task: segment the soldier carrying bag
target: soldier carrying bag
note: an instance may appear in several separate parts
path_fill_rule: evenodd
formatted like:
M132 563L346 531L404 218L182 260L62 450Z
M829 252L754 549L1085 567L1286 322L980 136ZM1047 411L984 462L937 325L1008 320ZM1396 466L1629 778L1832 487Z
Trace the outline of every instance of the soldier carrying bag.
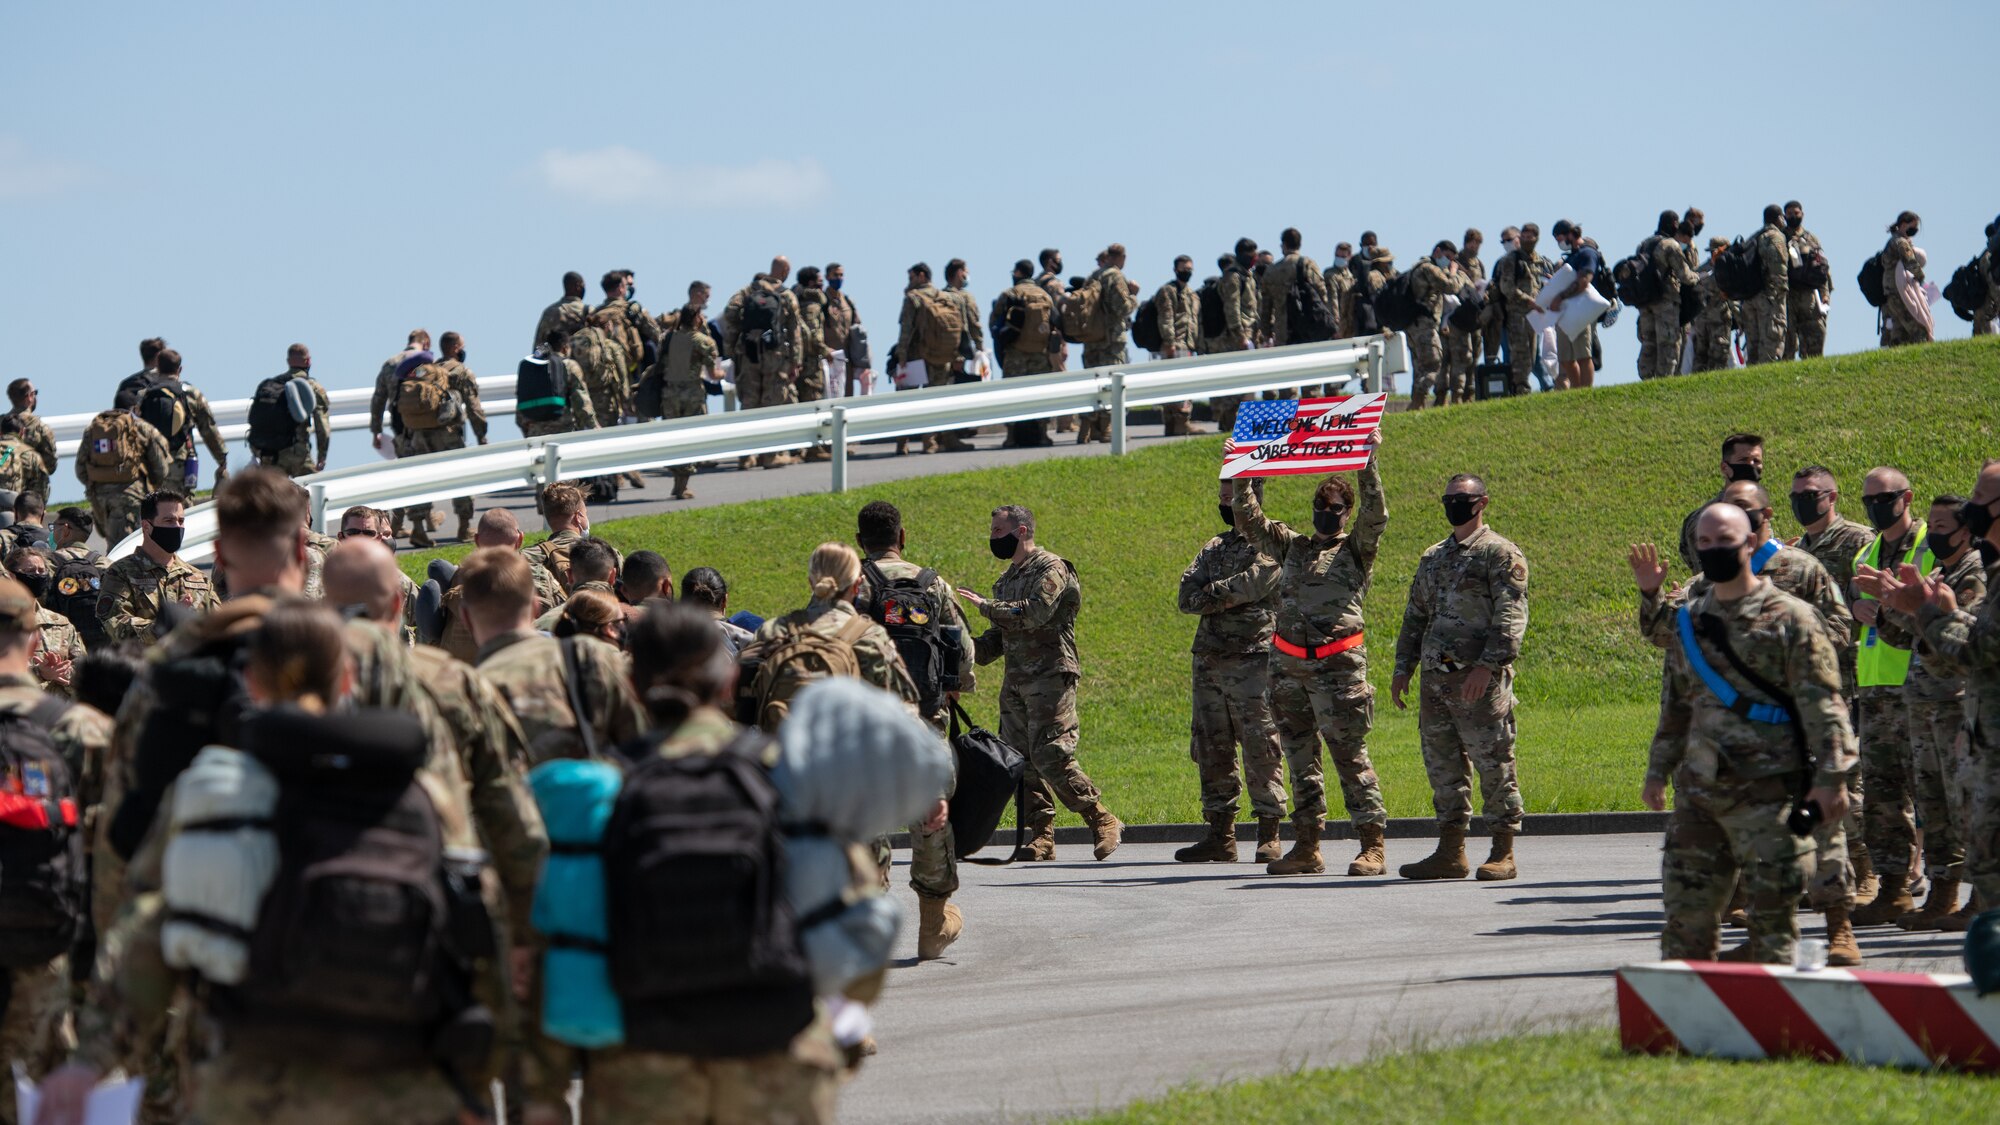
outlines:
M963 652L958 629L945 629L949 608L939 604L932 591L938 576L934 570L925 568L912 578L889 579L876 562L869 560L862 564L867 593L856 607L885 629L918 690L918 705L921 715L934 715L940 710L948 694L959 690L959 664Z
M1026 839L1022 808L1025 798L1027 763L1025 754L976 724L956 701L951 704L949 739L957 762L956 788L948 805L948 820L952 830L956 858L986 865L1004 865L1012 860L983 859L968 859L989 841L1003 817L1009 800L1015 801L1016 821L1014 852L1018 852Z
M85 861L75 780L48 732L71 706L65 699L45 698L26 711L0 711L0 969L33 969L68 951L81 932L86 916Z
M1767 724L1786 723L1800 759L1800 784L1786 826L1797 837L1810 836L1823 818L1823 811L1817 803L1806 800L1814 770L1795 699L1749 667L1737 655L1728 640L1726 626L1713 614L1703 614L1696 625L1686 604L1677 610L1677 628L1682 651L1694 673L1725 707L1748 721ZM1734 671L1776 704L1751 703L1707 662L1695 641L1697 633L1719 650Z
M741 655L743 671L739 678L738 721L769 733L776 731L790 712L793 700L808 684L835 677L860 678L860 666L853 647L873 623L869 617L857 612L833 635L822 633L805 624L797 625L759 645L747 646Z
M80 450L90 484L128 484L137 479L144 462L144 442L136 422L124 411L104 411L94 417L83 432Z

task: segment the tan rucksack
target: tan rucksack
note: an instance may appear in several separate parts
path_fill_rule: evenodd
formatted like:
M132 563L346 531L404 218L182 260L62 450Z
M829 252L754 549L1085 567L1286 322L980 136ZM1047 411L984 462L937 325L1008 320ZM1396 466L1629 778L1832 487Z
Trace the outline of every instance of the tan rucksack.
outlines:
M439 364L431 363L417 367L402 378L398 389L397 410L406 431L448 429L456 424L458 412L445 369Z
M765 646L747 646L742 655L748 689L744 700L759 729L774 733L788 715L793 699L810 684L834 677L860 678L860 664L853 647L874 622L867 616L857 613L835 633L827 634L814 629L808 624L797 626L771 639Z
M1061 298L1061 319L1064 338L1071 343L1094 344L1109 342L1110 334L1101 312L1102 289L1098 280L1094 279L1067 292Z
M20 440L11 437L0 440L0 489L18 492L23 489L29 474L27 458L39 456Z
M629 305L622 305L615 309L606 306L593 315L591 322L598 325L603 332L622 349L624 366L621 375L629 375L635 373L643 353L643 340L627 312Z
M124 411L110 410L97 414L87 426L82 436L79 451L85 462L85 471L90 484L128 484L138 479L145 460L145 443L136 420Z
M953 363L960 358L959 347L965 328L962 306L953 298L934 290L914 292L919 356L905 358L920 358L929 366L935 368Z
M1049 351L1049 339L1053 332L1054 302L1045 290L1031 282L1023 282L1010 291L1010 303L1004 321L1008 334L1004 349L1033 355Z

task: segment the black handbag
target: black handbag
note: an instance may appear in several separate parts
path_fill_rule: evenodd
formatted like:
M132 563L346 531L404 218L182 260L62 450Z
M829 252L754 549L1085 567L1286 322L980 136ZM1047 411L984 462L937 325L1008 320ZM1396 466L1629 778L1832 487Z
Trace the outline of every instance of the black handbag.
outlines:
M1021 814L1028 763L1025 754L974 723L955 700L951 705L950 741L957 763L957 785L949 804L948 818L954 837L956 858L964 860L982 848L993 836L1011 799L1016 805L1015 850L1019 850L1025 839ZM996 864L1011 862L1011 853L1008 860L972 860L977 863Z

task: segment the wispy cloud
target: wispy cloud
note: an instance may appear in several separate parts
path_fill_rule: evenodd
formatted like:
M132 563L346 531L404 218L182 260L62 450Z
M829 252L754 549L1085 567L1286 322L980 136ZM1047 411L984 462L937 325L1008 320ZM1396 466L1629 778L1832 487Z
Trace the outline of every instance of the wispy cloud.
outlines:
M90 169L80 163L33 152L26 143L16 138L0 136L0 200L18 200L51 196L88 182L91 177Z
M593 204L672 209L735 208L801 208L817 203L831 191L831 178L815 159L790 160L770 159L742 165L668 164L624 145L588 150L549 149L538 158L537 171L543 183L553 191Z

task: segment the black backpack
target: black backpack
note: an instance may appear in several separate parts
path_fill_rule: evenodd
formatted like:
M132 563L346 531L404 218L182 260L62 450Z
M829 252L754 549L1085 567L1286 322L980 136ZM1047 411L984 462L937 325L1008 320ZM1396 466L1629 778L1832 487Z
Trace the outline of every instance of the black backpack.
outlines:
M1350 334L1357 337L1381 334L1384 325L1376 305L1377 298L1368 281L1369 269L1364 259L1357 257L1350 261L1349 269L1357 279L1350 293L1353 323L1349 325Z
M645 739L620 750L628 769L600 843L607 896L607 960L612 986L622 1003L626 1046L641 1051L739 1057L781 1050L814 1018L813 993L799 937L802 927L783 894L785 856L777 793L762 762L768 738L748 730L716 754L662 758Z
M1300 258L1288 288L1286 297L1287 331L1287 343L1322 342L1333 338L1337 325L1335 318L1324 294L1310 284L1312 271L1306 268L1304 259Z
M963 648L957 632L944 629L949 617L948 607L938 604L932 589L937 580L936 571L926 568L913 577L890 579L872 559L862 565L867 587L855 605L887 631L917 688L919 711L927 716L936 714L944 706L946 693L959 690L958 670Z
M1857 274L1857 286L1864 298L1871 307L1881 307L1886 298L1885 276L1880 254L1868 257Z
M1593 271L1591 285L1606 301L1615 304L1619 299L1615 282L1610 271L1603 266L1603 260L1600 255L1600 267Z
M515 390L517 416L527 421L548 422L562 419L567 409L567 394L559 388L555 368L563 359L551 353L545 356L530 356L523 358L518 366Z
M1460 333L1469 334L1478 331L1481 319L1487 304L1487 299L1469 286L1458 297L1459 304L1446 319L1450 328Z
M1379 329L1398 332L1406 330L1417 320L1422 310L1411 289L1412 274L1405 272L1389 280L1381 291L1373 295L1370 302L1373 317L1379 324Z
M166 438L170 450L178 450L182 448L193 422L193 413L180 380L170 377L156 382L146 389L139 401L137 412L139 418L155 428Z
M746 291L740 314L740 336L743 349L747 353L743 358L751 362L758 362L764 348L778 344L778 329L782 322L782 308L781 291L753 285Z
M1788 270L1787 285L1789 292L1813 292L1825 287L1830 281L1830 267L1822 252L1814 250L1797 265L1790 266Z
M49 609L64 616L77 631L87 649L94 650L110 642L96 613L104 570L100 563L58 556L58 564L51 577L51 583L43 604Z
M1764 276L1762 264L1754 241L1738 238L1726 249L1715 256L1714 275L1719 287L1732 300L1747 300L1758 296L1764 290Z
M1019 803L1025 795L1026 755L992 733L977 726L957 703L951 704L950 741L956 760L956 787L948 806L948 820L952 829L956 859L965 859L980 850L993 836L1010 800L1017 802L1016 851L1024 839L1024 821L1019 812ZM974 862L989 863L1006 862L981 860Z
M87 896L83 835L78 829L80 815L76 779L48 733L71 705L60 697L46 697L24 712L0 712L0 968L35 969L70 949L84 927Z
M1151 300L1140 307L1132 322L1130 335L1130 339L1133 344L1150 352L1158 353L1164 349L1164 343L1161 332L1157 304Z
M1985 274L1980 268L1980 256L1976 256L1967 263L1956 270L1941 293L1961 320L1975 321L1979 310L1986 303L1989 293L1989 284Z
M1690 324L1700 316L1705 307L1706 300L1699 286L1683 284L1680 294L1678 316L1678 323L1683 326Z
M131 765L132 783L118 809L112 812L107 838L118 856L129 860L146 835L169 786L208 744L239 745L240 723L250 702L244 674L248 646L242 637L225 637L174 659L149 666L144 674L155 698L173 703L152 708L137 736Z
M248 425L247 441L253 450L272 453L289 448L297 438L299 424L293 419L286 401L286 379L274 376L262 380L254 391L246 418Z
M1203 282L1198 292L1200 328L1203 339L1214 339L1220 337L1226 329L1226 320L1217 278L1209 278Z
M278 839L280 864L248 939L249 969L241 985L211 988L210 1009L222 1024L263 1045L333 1057L357 1066L385 1059L406 1067L413 1058L437 1060L458 1077L474 1071L491 1050L493 1018L473 997L474 964L495 954L493 925L478 892L482 860L447 851L439 813L419 777L431 748L420 721L401 711L369 709L328 717L278 707L250 715L242 722L242 745L279 780L279 797L269 829Z
M1648 306L1660 300L1664 293L1664 284L1650 253L1651 245L1642 245L1639 252L1618 262L1611 270L1617 299L1632 307Z

